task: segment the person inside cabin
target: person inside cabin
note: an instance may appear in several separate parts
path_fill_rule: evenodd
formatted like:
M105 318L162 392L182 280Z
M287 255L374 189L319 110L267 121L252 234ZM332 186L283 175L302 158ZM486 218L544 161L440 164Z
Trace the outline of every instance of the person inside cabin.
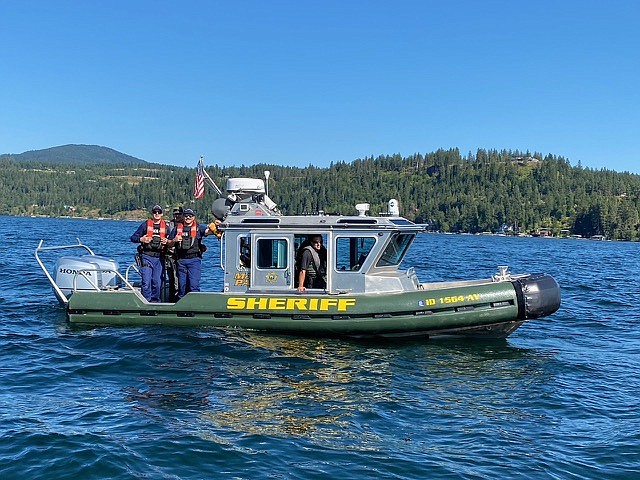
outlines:
M164 275L165 262L164 259L164 250L168 241L167 234L167 223L162 219L163 211L159 205L152 206L152 217L141 224L130 238L131 242L138 243L138 264L142 280L141 285L141 292L145 299L150 302L160 302L160 297Z
M307 288L322 289L326 289L327 252L323 244L323 240L321 235L311 235L306 242L300 245L300 256L297 289L300 292L304 292Z
M239 255L240 267L247 269L251 268L251 238L248 236L241 236L240 239L240 250Z
M175 247L175 254L177 259L178 281L178 300L190 292L199 292L201 275L202 255L206 250L206 246L202 243L202 239L211 234L218 234L212 228L214 224L210 226L198 224L195 218L195 212L191 209L184 209L184 223L178 223L169 235L169 240L168 245Z
M311 245L310 238L309 236L306 236L303 241L301 241L299 245L295 246L295 268L294 281L294 285L296 289L299 287L299 283L300 267L302 259L302 255L306 247Z
M178 278L177 259L175 253L175 246L168 246L166 251L165 258L167 276L169 284L169 302L176 302L178 298L179 287ZM173 219L167 223L167 231L170 233L178 224L182 224L184 220L184 210L182 206L173 209Z

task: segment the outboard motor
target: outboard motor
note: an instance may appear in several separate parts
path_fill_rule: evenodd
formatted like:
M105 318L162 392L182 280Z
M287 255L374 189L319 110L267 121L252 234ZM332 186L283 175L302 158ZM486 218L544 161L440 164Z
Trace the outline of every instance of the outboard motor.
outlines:
M84 255L80 256L64 256L59 258L56 263L53 274L53 279L55 283L61 290L67 298L74 292L74 277L75 281L76 290L92 290L118 286L118 278L116 273L119 267L118 263L114 260L104 257L96 255ZM85 274L77 274L82 270L86 270Z

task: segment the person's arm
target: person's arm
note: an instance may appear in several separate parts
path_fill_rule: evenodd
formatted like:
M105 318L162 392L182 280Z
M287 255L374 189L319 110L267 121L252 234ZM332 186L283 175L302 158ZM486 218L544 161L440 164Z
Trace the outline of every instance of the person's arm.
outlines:
M300 292L304 292L306 289L304 286L304 282L306 275L306 271L305 269L301 269L299 273L298 284L297 290Z
M149 241L144 241L147 239L146 234L146 223L142 223L130 238L131 242L136 243L149 243Z
M177 231L177 229L178 228L174 227L169 234L167 238L167 246L171 247L174 246L177 241L175 238Z
M306 291L304 284L306 276L308 265L309 267L309 258L310 256L306 250L302 252L302 257L300 263L300 270L298 278L298 286L297 290L300 292Z
M218 229L218 225L222 224L221 223L218 219L213 222L209 223L207 227L203 236L215 235L217 238L221 238L222 234L222 231Z

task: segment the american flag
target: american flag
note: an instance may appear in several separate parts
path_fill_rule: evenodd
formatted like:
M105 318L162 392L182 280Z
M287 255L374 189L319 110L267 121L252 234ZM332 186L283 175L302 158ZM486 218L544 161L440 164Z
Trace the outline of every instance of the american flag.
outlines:
M198 163L194 189L194 196L197 200L203 198L205 189L205 183L204 172L203 159L201 156Z

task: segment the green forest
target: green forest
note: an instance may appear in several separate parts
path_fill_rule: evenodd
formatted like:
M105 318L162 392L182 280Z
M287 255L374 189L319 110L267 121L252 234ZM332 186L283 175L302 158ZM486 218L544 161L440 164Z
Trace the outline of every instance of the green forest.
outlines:
M482 232L535 233L542 230L556 236L571 234L586 237L602 235L609 239L636 241L640 239L640 175L584 168L580 164L573 166L561 156L506 150L479 150L462 156L457 148L403 157L398 154L358 159L352 162L336 162L325 168L283 166L260 164L240 167L206 166L207 171L223 191L228 177L262 177L265 170L270 170L269 195L286 215L317 212L355 214L355 203L368 202L371 206L370 215L385 212L388 200L393 197L399 201L402 215L435 231L478 233ZM147 163L58 163L50 161L17 161L10 156L1 157L0 214L124 218L144 218L152 205L158 203L168 208L181 205L197 209L201 220L211 219L210 206L217 194L209 187L203 200L192 200L195 169Z

